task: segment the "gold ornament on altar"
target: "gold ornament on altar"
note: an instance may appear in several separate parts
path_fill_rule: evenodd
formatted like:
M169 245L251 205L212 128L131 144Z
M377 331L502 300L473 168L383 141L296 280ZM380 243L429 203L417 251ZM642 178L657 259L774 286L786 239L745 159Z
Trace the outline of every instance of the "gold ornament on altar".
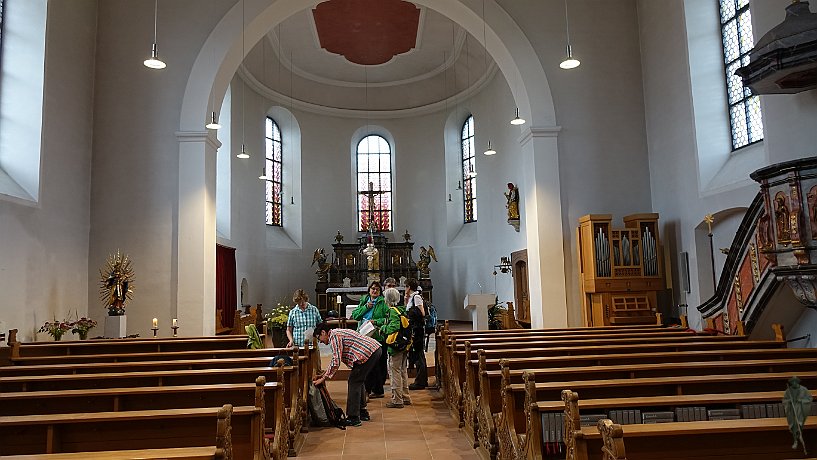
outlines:
M125 314L125 305L126 301L132 299L134 274L129 257L117 250L116 254L109 255L104 267L100 271L100 298L104 303L108 311L108 316L121 316Z

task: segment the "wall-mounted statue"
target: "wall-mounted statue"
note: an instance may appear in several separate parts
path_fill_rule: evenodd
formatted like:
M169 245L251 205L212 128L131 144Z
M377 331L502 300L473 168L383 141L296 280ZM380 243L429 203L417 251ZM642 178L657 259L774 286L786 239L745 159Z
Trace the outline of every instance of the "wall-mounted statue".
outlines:
M313 256L313 260L311 265L315 265L317 263L318 267L315 273L319 275L319 281L327 281L328 277L328 273L332 265L331 263L327 262L327 257L323 248L319 248L315 250Z
M417 263L417 267L419 271L420 279L430 279L430 270L429 265L432 259L436 262L437 260L435 252L433 247L429 245L427 250L424 246L420 246L420 251L419 260Z
M513 226L516 231L519 232L520 215L519 206L519 190L512 182L507 183L508 191L504 193L507 201L506 205L508 217L508 223Z

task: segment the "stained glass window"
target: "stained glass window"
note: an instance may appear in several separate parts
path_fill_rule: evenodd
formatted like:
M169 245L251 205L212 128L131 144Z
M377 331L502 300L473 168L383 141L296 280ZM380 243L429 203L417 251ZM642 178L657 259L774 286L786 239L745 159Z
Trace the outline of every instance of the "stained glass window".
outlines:
M358 230L363 232L369 230L371 220L374 231L392 231L392 193L392 172L391 147L386 139L378 135L368 135L359 142L357 148L357 171L356 175L358 196L357 202L358 218Z
M477 221L476 177L475 162L474 121L473 116L469 116L463 125L461 136L461 151L462 181L464 222L468 223Z
M271 118L267 116L265 133L266 143L265 150L266 150L264 170L265 182L265 220L267 225L283 227L283 196L282 189L283 185L282 168L283 164L282 137L278 124Z
M734 73L736 69L748 65L750 58L749 53L754 46L749 0L718 0L720 9L720 20L728 101L733 151L763 139L763 124L759 100L759 96L753 94L750 88L743 86L741 78Z

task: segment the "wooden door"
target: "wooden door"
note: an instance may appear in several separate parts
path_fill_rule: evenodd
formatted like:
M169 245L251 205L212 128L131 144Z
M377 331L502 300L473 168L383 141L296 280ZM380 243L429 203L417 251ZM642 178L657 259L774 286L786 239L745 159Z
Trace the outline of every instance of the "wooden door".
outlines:
M521 322L530 324L531 320L530 310L529 287L527 249L522 250L511 253L511 260L514 283L514 296L516 308L516 319Z

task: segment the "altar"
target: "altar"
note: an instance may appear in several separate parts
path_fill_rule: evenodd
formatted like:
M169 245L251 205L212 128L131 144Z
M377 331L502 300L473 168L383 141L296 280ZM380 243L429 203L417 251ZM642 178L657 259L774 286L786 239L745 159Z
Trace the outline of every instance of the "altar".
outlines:
M337 243L333 244L333 254L317 272L318 278L315 289L316 297L316 305L323 316L329 311L338 309L337 295L341 295L341 305L347 305L359 302L360 297L366 294L370 278L382 282L390 276L397 280L413 278L418 280L424 300L433 302L432 293L433 287L430 276L422 276L412 255L414 243L410 241L410 234L403 235L404 242L390 242L388 238L381 233L365 233L354 243L342 243L343 236L336 236ZM370 247L377 250L370 265L365 251L369 251ZM342 316L346 311L339 311ZM401 291L405 288L400 286Z

